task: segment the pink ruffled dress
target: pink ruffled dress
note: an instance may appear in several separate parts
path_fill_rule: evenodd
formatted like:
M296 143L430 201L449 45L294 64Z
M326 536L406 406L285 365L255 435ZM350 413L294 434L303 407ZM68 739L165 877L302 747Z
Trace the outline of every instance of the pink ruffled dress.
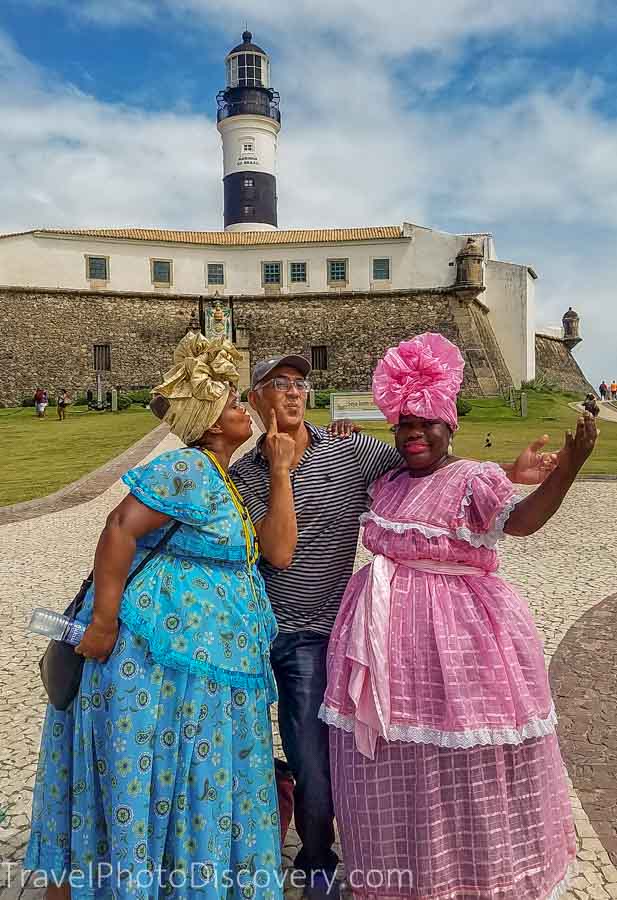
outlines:
M355 574L348 585L331 639L328 656L328 685L320 715L329 725L334 799L346 869L356 895L439 900L555 900L563 894L576 849L565 771L555 733L555 717L540 638L525 601L499 577L495 545L518 498L502 470L494 464L460 460L423 478L410 478L406 471L386 474L372 486L373 506L364 518L364 544L374 555L373 562Z

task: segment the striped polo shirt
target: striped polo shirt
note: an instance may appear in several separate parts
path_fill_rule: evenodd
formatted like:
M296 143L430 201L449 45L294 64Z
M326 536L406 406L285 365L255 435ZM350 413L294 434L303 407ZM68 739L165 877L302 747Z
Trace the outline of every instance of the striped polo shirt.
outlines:
M347 438L331 437L326 430L305 422L311 441L291 478L298 529L298 542L291 566L284 570L275 569L262 557L260 567L281 633L308 630L326 635L331 631L348 581L353 571L360 525L359 516L369 508L368 486L388 470L401 465L401 458L395 448L367 434L359 433ZM267 514L269 493L269 464L261 452L263 435L255 447L231 467L230 474L242 495L255 524Z

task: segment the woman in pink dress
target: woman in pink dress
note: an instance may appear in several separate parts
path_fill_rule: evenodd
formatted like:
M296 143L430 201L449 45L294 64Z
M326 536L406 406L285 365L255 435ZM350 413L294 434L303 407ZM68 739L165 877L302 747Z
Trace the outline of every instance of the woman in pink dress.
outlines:
M372 562L354 575L347 589L329 646L327 690L320 715L329 725L334 802L349 883L357 897L408 898L415 900L555 900L564 894L575 856L575 840L565 772L555 733L555 718L540 638L524 599L497 575L496 541L504 535L532 535L555 513L594 444L596 433L592 416L579 420L575 436L568 435L556 467L537 490L521 500L499 466L454 457L448 444L457 425L456 396L462 380L463 360L457 348L439 334L425 334L389 350L377 366L373 382L374 398L394 428L402 465L372 485L373 508L365 517L364 544L375 556Z

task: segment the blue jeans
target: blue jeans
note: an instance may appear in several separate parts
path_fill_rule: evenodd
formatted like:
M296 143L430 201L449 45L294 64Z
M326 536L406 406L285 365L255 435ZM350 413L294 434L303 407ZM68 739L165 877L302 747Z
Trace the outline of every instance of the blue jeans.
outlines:
M318 719L318 713L326 688L326 660L328 637L309 631L291 633L280 633L271 649L271 660L279 691L278 719L283 748L295 780L294 801L294 813L296 829L302 842L302 847L295 861L295 866L310 875L311 871L323 870L331 877L339 860L332 848L335 839L334 826L334 813L330 779L328 726Z

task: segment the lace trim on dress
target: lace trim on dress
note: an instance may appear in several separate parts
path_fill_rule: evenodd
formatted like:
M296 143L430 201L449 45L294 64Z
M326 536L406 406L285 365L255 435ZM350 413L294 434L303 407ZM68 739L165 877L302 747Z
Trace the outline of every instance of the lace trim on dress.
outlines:
M569 865L563 878L560 882L558 882L548 895L543 900L559 900L567 894L570 884L577 872L577 864L575 860Z
M360 515L360 523L365 524L368 520L373 522L386 530L392 531L398 534L403 534L409 531L416 531L421 533L428 538L445 535L455 537L455 534L448 528L423 524L414 522L410 523L397 522L381 517L371 510Z
M465 526L459 526L456 530L456 536L460 539L465 541L475 548L483 546L492 549L498 541L504 538L503 530L506 522L515 506L522 498L517 495L513 495L496 518L492 528L487 532L474 532ZM473 477L477 475L486 464L482 462L471 475L467 483L464 495L462 499L457 519L463 519L467 507L471 504L473 493Z
M522 498L517 495L513 495L496 518L492 527L489 531L480 533L474 532L465 526L459 526L456 530L456 537L465 541L475 548L484 547L491 549L495 546L498 541L504 538L504 527L512 511Z
M462 731L445 731L427 727L402 725L390 725L388 728L387 741L428 744L451 749L468 749L475 746L502 745L518 745L529 739L541 737L554 733L557 720L554 705L552 705L548 717L544 719L534 718L520 728L492 728L470 729ZM319 712L319 718L327 724L350 733L355 730L356 718L352 715L345 715L323 703Z
M496 518L492 528L487 532L478 533L472 531L466 526L460 526L453 530L445 527L430 525L418 522L398 522L381 517L371 510L360 515L360 522L363 526L369 520L384 529L399 534L404 534L409 531L419 532L427 539L435 537L444 536L464 541L475 548L482 547L493 549L498 540L503 539L505 525L512 511L521 498L517 495L513 495ZM458 518L462 518L465 506L471 504L472 487L468 485L462 501L461 508Z

